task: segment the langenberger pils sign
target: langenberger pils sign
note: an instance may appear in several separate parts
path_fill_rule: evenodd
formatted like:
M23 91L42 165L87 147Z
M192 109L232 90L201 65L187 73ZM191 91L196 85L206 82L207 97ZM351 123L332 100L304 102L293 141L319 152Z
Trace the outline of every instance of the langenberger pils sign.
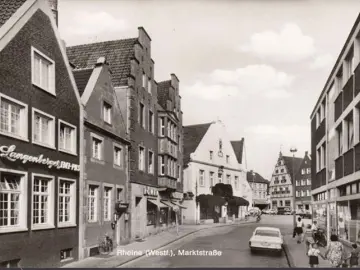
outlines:
M68 162L57 160L52 160L48 158L44 158L42 154L38 156L34 156L15 152L16 147L15 145L11 145L9 146L0 146L0 157L5 158L6 158L11 161L14 162L18 160L22 162L24 164L30 162L28 163L33 163L46 165L49 169L52 168L69 170L74 171L80 171L80 166L77 164L75 164Z

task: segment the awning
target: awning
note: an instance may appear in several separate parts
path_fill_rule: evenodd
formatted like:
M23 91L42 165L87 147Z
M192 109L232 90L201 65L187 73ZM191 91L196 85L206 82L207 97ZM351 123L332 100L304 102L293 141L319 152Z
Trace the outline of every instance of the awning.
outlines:
M174 206L171 202L167 201L161 201L162 204L167 205L165 206L172 208L170 209L174 208Z
M156 200L150 199L148 197L147 201L151 203L152 203L160 208L167 207L167 206L160 202Z
M171 203L181 208L186 209L187 209L187 208L178 203L174 201L171 201Z

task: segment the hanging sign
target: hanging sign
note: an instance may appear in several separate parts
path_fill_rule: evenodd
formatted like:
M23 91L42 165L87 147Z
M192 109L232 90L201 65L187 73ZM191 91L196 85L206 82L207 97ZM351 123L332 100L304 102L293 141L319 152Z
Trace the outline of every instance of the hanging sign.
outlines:
M4 146L0 146L0 157L5 158L6 158L10 161L14 162L18 160L22 162L24 164L29 162L30 163L42 164L46 166L50 169L51 168L62 169L74 171L80 171L80 167L78 164L74 164L69 162L57 160L52 160L48 158L46 158L41 154L38 156L34 156L15 152L16 146L14 145L6 146L2 145Z

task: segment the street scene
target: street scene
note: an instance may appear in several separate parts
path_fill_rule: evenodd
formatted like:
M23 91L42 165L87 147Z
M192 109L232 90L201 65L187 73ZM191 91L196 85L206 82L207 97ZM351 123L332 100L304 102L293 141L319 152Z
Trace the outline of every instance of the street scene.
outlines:
M263 1L259 0L225 1L186 0L182 1L80 0L0 0L0 268L150 268L213 267L276 268L313 267L351 268L359 266L360 241L360 2L356 0Z

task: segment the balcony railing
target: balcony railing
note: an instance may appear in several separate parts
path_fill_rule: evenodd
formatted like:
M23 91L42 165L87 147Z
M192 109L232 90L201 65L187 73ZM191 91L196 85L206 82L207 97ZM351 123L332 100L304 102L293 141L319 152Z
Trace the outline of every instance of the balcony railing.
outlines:
M161 187L171 188L176 189L177 187L177 180L164 176L158 178L158 185Z

